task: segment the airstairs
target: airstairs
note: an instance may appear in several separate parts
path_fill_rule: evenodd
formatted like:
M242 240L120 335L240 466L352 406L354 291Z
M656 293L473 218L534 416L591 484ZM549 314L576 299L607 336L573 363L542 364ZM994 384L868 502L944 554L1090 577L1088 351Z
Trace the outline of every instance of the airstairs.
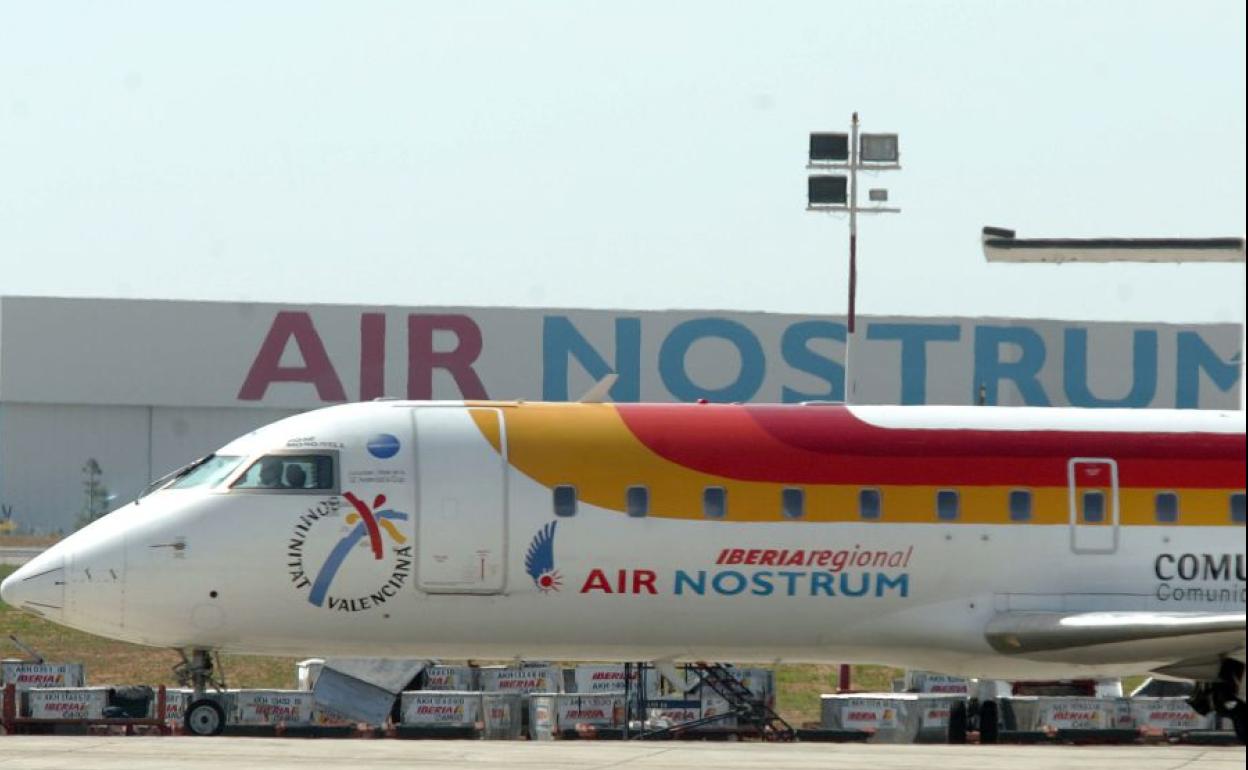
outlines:
M736 716L739 725L753 727L762 739L768 741L786 742L796 740L796 731L791 726L761 699L755 696L729 668L719 663L698 662L687 667L699 677L701 686L707 688L728 702L731 711L650 731L638 736L643 739L658 739L674 737L699 727L709 726L730 716Z

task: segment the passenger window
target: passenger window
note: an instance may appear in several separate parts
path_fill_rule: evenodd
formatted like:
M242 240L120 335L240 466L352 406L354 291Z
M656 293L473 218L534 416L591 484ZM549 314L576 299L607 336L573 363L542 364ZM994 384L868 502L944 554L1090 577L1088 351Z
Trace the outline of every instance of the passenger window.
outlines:
M799 488L784 488L782 491L782 512L785 518L792 519L799 519L804 517L804 490Z
M940 490L937 494L936 504L938 520L949 521L957 520L959 516L959 493L953 490Z
M1032 513L1032 493L1027 490L1012 490L1009 494L1009 514L1011 521L1027 521L1031 519Z
M627 488L626 499L627 512L630 517L644 517L648 515L649 501L649 492L647 486L631 486Z
M1233 523L1241 524L1245 523L1245 492L1233 493L1230 497L1230 518Z
M243 490L320 491L335 490L334 459L331 455L268 455L253 463L232 488Z
M859 493L859 508L860 518L867 520L877 520L881 518L882 510L882 498L880 490L876 489L861 489Z
M1155 518L1158 523L1177 523L1179 516L1179 499L1177 494L1173 492L1158 492L1155 497Z
M726 490L722 487L708 487L704 489L703 498L703 510L705 518L716 519L723 519L726 515Z
M1105 497L1103 492L1097 491L1085 491L1082 496L1083 504L1083 522L1091 524L1103 523L1105 520Z
M561 517L570 517L576 515L577 503L577 491L575 486L569 485L559 485L553 488L553 506L555 515Z

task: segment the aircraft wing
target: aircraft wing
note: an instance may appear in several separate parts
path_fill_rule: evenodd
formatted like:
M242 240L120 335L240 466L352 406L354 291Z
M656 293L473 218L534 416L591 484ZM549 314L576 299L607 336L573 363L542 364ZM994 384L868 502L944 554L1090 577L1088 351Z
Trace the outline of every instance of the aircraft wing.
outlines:
M1245 646L1245 612L1004 612L993 618L985 629L985 639L999 653L1033 660L1088 665L1140 662L1176 662L1234 653L1241 657Z

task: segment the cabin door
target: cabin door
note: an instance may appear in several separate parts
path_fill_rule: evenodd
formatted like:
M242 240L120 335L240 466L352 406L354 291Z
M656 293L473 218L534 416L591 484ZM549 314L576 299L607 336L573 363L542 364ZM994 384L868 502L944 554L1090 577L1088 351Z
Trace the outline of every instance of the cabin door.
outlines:
M1068 462L1069 511L1072 550L1077 553L1113 553L1117 550L1120 514L1118 472L1115 460L1100 458L1071 458Z
M417 557L418 587L428 593L496 594L504 591L506 574L506 477L507 469L505 429L499 409L430 406L413 408L417 455L418 500Z

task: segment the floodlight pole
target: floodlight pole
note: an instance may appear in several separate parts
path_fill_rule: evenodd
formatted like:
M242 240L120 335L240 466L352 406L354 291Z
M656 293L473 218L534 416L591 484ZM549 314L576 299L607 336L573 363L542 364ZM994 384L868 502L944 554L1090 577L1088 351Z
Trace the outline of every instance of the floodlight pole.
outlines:
M849 346L855 332L856 286L857 280L856 252L857 232L857 173L859 157L858 148L859 116L855 110L852 120L850 150L849 217L849 278L848 295L846 372L847 386L846 399L848 403L849 367Z
M858 278L857 263L857 221L859 213L897 213L901 210L894 207L877 205L860 208L858 204L858 172L862 170L875 171L900 169L899 156L896 152L896 135L892 135L894 152L888 157L867 157L865 166L860 139L860 127L859 114L855 111L852 116L847 152L842 163L839 158L816 157L813 153L807 168L813 170L848 169L848 189L844 203L812 200L808 204L808 210L835 213L847 212L849 217L849 265L848 298L845 349L845 386L844 399L846 403L852 402L854 381L852 375L853 346L856 335L856 295ZM885 196L878 200L887 201L886 190Z

